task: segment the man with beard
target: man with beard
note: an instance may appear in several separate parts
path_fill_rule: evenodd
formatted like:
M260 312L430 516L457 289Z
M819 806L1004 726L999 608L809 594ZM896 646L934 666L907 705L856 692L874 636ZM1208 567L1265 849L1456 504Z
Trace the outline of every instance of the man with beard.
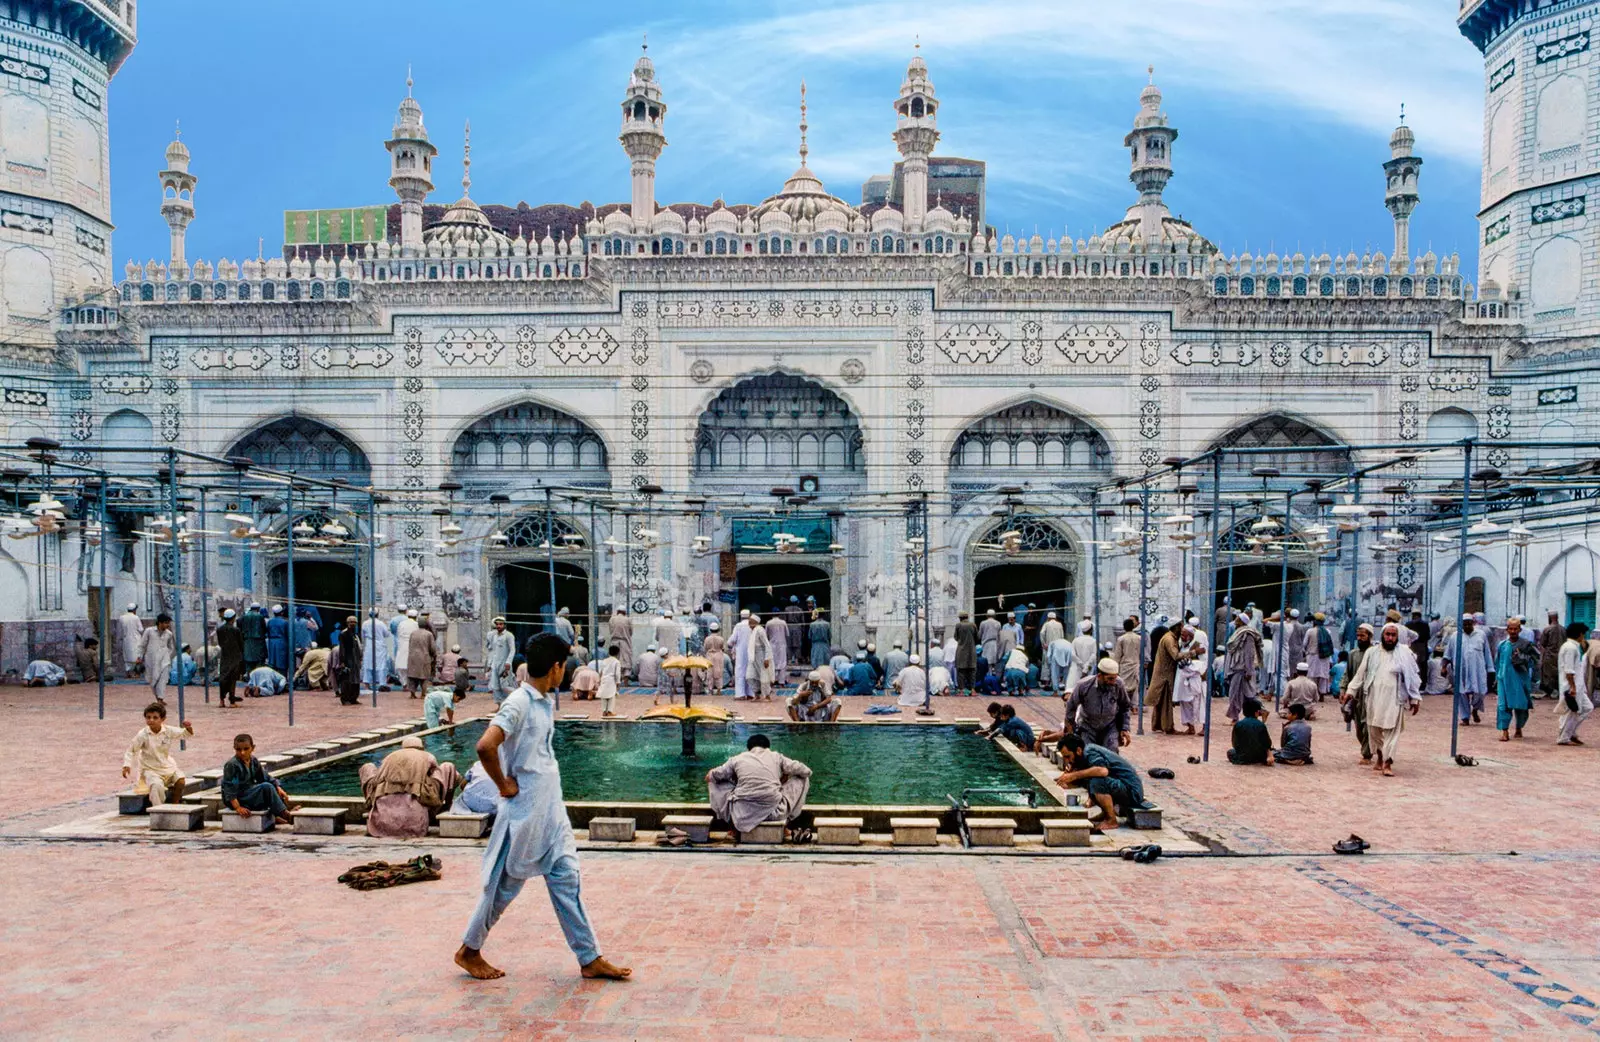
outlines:
M1248 615L1240 612L1236 618L1234 631L1227 641L1224 669L1229 699L1227 717L1236 722L1243 712L1244 701L1259 695L1258 676L1262 662L1263 652L1261 635L1250 625Z
M1350 695L1350 682L1360 671L1364 656L1371 646L1372 627L1365 623L1357 625L1355 646L1349 653L1349 659L1342 682L1340 701L1357 736L1360 748L1362 766L1371 766L1372 752L1367 727L1365 700Z
M1349 690L1352 697L1365 699L1369 740L1375 755L1374 770L1392 777L1395 752L1407 711L1414 716L1420 708L1420 678L1416 659L1409 646L1400 642L1399 623L1391 622L1384 626L1378 647L1370 649L1363 657Z

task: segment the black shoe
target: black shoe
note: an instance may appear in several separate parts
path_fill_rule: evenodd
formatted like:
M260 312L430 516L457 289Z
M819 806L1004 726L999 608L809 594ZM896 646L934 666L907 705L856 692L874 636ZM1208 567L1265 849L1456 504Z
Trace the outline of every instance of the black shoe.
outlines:
M1337 854L1352 855L1361 855L1371 846L1358 835L1352 833L1347 839L1341 840L1333 844L1333 849Z

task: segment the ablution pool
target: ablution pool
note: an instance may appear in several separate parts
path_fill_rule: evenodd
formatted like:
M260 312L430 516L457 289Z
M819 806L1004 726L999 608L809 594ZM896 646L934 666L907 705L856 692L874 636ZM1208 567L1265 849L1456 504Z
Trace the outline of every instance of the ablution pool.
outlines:
M553 745L561 767L564 795L568 802L626 803L703 803L706 799L705 772L743 749L750 734L766 733L775 750L809 765L813 772L809 805L948 806L947 796L960 796L965 789L1009 788L1034 791L1042 806L1056 803L1006 751L967 728L934 724L873 724L801 725L743 722L698 725L697 756L682 756L679 727L647 722L557 721ZM311 766L284 771L282 781L293 796L361 796L358 772L363 763L379 761L399 744L392 743ZM442 762L453 762L464 774L476 759L475 745L489 721L479 718L422 735L423 746ZM973 794L972 804L1026 805L1022 794Z

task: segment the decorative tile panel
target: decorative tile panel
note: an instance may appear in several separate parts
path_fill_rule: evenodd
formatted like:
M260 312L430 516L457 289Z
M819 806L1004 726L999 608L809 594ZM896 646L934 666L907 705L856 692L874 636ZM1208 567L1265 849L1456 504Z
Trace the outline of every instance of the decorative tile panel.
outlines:
M936 343L952 363L991 364L997 361L1011 342L995 325L972 323L946 327L936 338Z
M1589 31L1582 31L1555 40L1547 41L1536 46L1535 56L1537 64L1543 64L1589 50L1590 36Z
M1127 340L1123 333L1110 325L1075 323L1067 327L1054 344L1068 362L1075 364L1108 364L1114 362L1127 347Z
M1510 215L1506 214L1485 226L1483 234L1484 245L1489 245L1507 236L1510 232Z
M45 84L50 83L50 71L48 67L11 56L0 56L0 73L16 77L23 80Z
M72 84L72 89L74 96L87 105L97 111L101 110L103 106L102 98L97 92L74 77Z
M382 346L377 346L361 348L324 346L313 349L310 353L311 362L320 369L341 368L353 369L364 366L378 369L387 366L394 358L393 352Z
M191 365L205 372L214 369L232 370L244 368L254 371L264 368L272 359L271 353L264 348L258 346L247 349L241 348L222 348L200 349L193 352L190 357Z
M1555 406L1578 402L1578 388L1575 384L1566 386L1541 389L1537 392L1537 404L1541 407Z
M608 363L619 347L618 341L608 330L601 328L580 327L576 328L566 327L557 332L550 342L550 353L564 365L596 365ZM635 330L636 343L640 341L644 330L639 328Z
M1586 196L1580 195L1564 199L1533 205L1530 212L1530 220L1533 225L1541 225L1584 215L1586 204Z
M1459 393L1465 391L1475 391L1481 382L1478 372L1456 368L1451 368L1442 372L1436 371L1429 374L1428 383L1432 390L1447 393Z
M149 394L153 386L152 377L140 374L108 374L100 376L99 387L103 393L130 396Z
M1488 86L1491 93L1495 92L1502 86L1513 78L1515 74L1515 59L1512 58L1491 73L1488 82Z

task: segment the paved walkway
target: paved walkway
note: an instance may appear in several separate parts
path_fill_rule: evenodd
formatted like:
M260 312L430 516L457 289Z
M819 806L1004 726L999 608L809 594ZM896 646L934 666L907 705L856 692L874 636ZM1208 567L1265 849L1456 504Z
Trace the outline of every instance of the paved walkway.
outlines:
M1498 743L1492 730L1468 729L1462 747L1483 763L1465 770L1448 761L1448 701L1431 698L1402 738L1398 777L1383 780L1355 767L1354 745L1334 713L1317 727L1315 768L1234 768L1221 761L1189 766L1198 738L1140 737L1129 752L1141 766L1170 765L1179 776L1150 789L1188 828L1243 856L1164 859L1146 867L1112 858L734 855L684 851L584 854L585 895L607 954L632 964L639 979L624 985L580 981L537 883L508 912L487 951L510 975L489 984L467 980L448 961L475 898L477 856L446 851L442 881L365 894L337 886L334 877L360 859L407 856L405 845L317 846L55 842L37 834L119 788L120 752L137 727L143 689L116 685L104 724L94 719L93 689L0 689L0 719L11 754L0 761L0 867L8 898L0 904L0 1033L8 1038L167 1037L662 1039L960 1039L1429 1037L1548 1039L1600 1036L1600 902L1592 882L1600 865L1600 753L1553 747L1554 719L1542 702L1524 743ZM414 701L385 694L379 707L340 707L320 693L297 698L297 727L284 724L285 699L254 701L238 712L198 706L188 765L219 763L235 730L250 730L272 749L416 715ZM1323 855L1334 838L1356 830L1375 845L1364 859ZM942 717L979 715L972 700L940 700ZM1060 703L1035 698L1013 703L1041 721Z

